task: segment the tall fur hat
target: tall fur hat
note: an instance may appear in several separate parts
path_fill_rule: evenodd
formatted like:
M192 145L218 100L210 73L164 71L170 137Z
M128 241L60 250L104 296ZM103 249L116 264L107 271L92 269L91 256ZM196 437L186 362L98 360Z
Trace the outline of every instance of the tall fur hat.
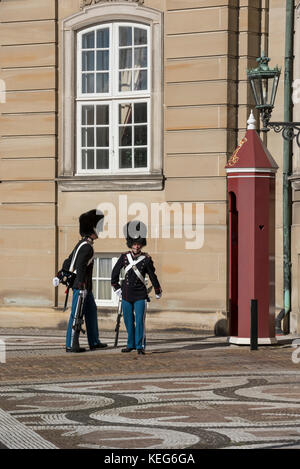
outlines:
M143 246L146 246L147 229L146 225L142 222L138 220L134 220L129 222L124 226L123 232L127 242L127 247L131 248L133 244L137 242Z
M90 234L95 234L98 236L97 232L96 234L96 229L98 222L104 218L104 215L99 211L95 209L93 209L80 215L79 220L79 228L80 234L82 237L92 235Z

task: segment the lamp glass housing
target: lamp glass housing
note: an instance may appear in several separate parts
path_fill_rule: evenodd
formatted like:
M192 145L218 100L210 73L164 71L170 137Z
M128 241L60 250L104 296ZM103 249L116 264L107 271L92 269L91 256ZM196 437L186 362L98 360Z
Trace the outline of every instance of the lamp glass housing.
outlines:
M259 110L259 108L269 107L273 108L276 96L279 80L280 70L279 72L270 74L254 73L248 73L248 76L253 94L255 101L256 106Z
M270 60L263 52L261 57L257 58L258 66L257 68L247 70L247 74L248 78L254 98L256 107L261 112L264 128L263 130L267 130L267 126L271 116L275 101L280 75L281 71L277 65L274 69L269 68L268 63Z

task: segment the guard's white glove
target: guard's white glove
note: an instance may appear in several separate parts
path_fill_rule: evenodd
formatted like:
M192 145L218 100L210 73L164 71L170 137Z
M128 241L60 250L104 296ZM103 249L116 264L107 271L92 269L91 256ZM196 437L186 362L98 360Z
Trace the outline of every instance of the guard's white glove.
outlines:
M120 299L122 296L122 291L120 287L119 289L115 291L115 293Z
M53 286L56 287L58 286L60 282L58 277L56 277L52 279Z
M160 299L162 295L161 293L159 294L157 294L155 295L156 299Z
M83 289L79 291L79 294L83 297L81 298L85 299L87 295L87 290L85 289Z

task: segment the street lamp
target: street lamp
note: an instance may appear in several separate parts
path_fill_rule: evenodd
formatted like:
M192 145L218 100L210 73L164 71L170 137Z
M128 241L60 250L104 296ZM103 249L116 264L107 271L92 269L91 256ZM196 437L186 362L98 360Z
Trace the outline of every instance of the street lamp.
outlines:
M272 128L277 133L282 132L283 139L290 141L295 138L298 146L300 147L300 122L270 122L271 115L273 110L281 71L277 65L274 69L269 68L268 62L271 60L264 53L257 59L258 67L253 69L247 69L247 74L253 94L256 106L260 113L263 125L262 132L268 132Z

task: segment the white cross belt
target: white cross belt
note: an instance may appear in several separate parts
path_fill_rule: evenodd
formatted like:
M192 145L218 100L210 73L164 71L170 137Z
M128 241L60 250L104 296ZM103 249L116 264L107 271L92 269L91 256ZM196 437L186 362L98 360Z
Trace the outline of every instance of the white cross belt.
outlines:
M137 276L146 287L146 281L139 270L136 266L136 265L144 259L145 259L145 256L141 256L137 259L134 261L131 256L129 252L127 255L127 257L129 264L125 269L125 276L129 271L129 270L133 269L133 270Z

